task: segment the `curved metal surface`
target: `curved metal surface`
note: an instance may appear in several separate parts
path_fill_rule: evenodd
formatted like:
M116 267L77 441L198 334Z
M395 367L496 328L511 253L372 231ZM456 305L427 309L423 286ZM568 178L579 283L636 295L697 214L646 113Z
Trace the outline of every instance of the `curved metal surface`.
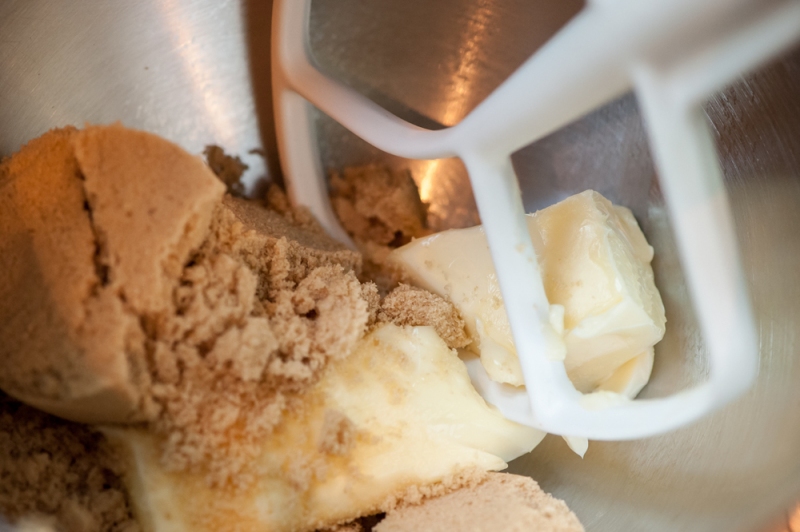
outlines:
M669 435L635 442L591 444L584 461L571 453L558 438L549 438L530 455L515 461L510 470L531 475L546 489L567 500L590 531L646 530L765 531L800 529L800 517L786 518L800 495L800 277L800 51L796 49L710 100L707 110L716 132L760 328L761 370L757 384L748 395L712 417ZM26 141L57 125L116 121L157 132L198 153L206 143L215 143L243 156L250 167L248 182L277 176L269 81L269 0L143 0L139 2L4 0L0 5L0 155L9 155ZM320 66L395 113L424 127L455 124L582 6L577 0L383 0L314 0L311 50ZM668 335L658 347L653 379L643 394L656 397L703 379L707 370L634 97L625 96L515 154L514 161L528 209L537 209L590 186L634 210L657 253L656 274L667 307ZM316 117L324 165L332 168L375 161L410 168L438 228L472 225L478 221L466 174L459 160L406 161L381 154L323 116ZM263 149L267 159L248 152Z
M0 138L0 154L9 155L24 143L53 127L118 121L163 135L199 154L206 144L216 143L240 154L255 175L264 174L264 158L248 152L262 147L248 62L248 44L243 22L247 6L235 0L197 2L178 0L119 2L88 0L66 3L43 0L4 0L0 4Z

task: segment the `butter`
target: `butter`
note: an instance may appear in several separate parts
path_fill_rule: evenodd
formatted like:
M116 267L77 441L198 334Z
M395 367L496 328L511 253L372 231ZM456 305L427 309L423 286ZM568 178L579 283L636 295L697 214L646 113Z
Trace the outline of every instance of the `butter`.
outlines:
M129 462L127 483L143 530L164 532L183 531L269 530L273 531L312 530L380 511L386 500L412 487L441 481L448 476L476 468L483 470L504 470L507 461L530 451L540 442L545 433L508 421L485 403L472 386L465 367L455 351L450 350L431 327L402 328L384 324L363 338L347 358L331 363L321 380L301 398L302 405L287 412L274 433L264 441L260 457L251 466L257 480L246 489L209 488L201 474L165 472L160 463L157 443L152 435L138 429L106 428L105 432L121 449ZM326 424L332 415L347 434L336 435L340 449L325 448Z
M605 380L597 387L597 391L604 391L613 392L629 398L635 398L649 380L652 371L654 360L654 350L651 348L645 352L636 356L621 366L609 377Z
M539 237L533 238L551 311L551 323L556 331L562 326L566 353L565 364L569 377L580 392L589 393L603 386L631 397L647 382L652 364L652 346L662 339L665 329L664 307L654 281L651 264L653 253L629 209L613 205L596 191L585 191L527 217L529 231ZM524 382L483 228L479 227L447 231L417 240L393 252L389 259L401 267L411 283L448 298L454 303L467 323L467 330L473 340L470 349L479 354L488 375L496 381L516 385Z

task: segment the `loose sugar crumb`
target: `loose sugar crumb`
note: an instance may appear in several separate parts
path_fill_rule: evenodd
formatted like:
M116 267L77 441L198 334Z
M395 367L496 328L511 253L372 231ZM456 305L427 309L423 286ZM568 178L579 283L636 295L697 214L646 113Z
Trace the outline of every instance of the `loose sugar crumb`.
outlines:
M465 323L452 303L439 296L425 290L404 284L400 284L385 297L378 312L378 320L393 323L399 326L432 326L440 337L452 348L462 348L472 343L465 331Z
M241 181L243 174L249 167L237 156L228 155L221 147L214 145L207 145L203 152L206 157L207 163L216 176L225 184L229 193L236 196L242 196L244 193L244 187Z
M208 236L175 285L171 310L148 321L154 401L163 408L152 426L163 438L163 463L168 470L205 471L211 484L248 485L252 480L245 467L259 452L260 444L280 420L293 394L297 394L314 384L329 360L344 357L364 332L369 316L368 303L362 296L362 286L354 275L359 265L358 257L319 233L292 226L290 221L249 201L227 197L215 213Z
M398 283L400 272L393 269L386 259L391 250L430 233L427 223L427 206L421 200L416 186L408 171L398 171L374 165L347 168L340 172L331 175L331 203L342 225L354 240L364 257L363 279L375 282L382 293L386 293Z
M84 425L68 422L21 404L0 392L0 470L0 514L26 530L61 530L73 532L138 532L139 528L132 516L127 494L120 478L122 472L117 458L102 436Z
M427 209L420 199L416 185L408 172L397 172L379 166L350 167L339 173L333 173L331 177L331 195L333 207L346 230L359 240L373 242L382 246L398 247L415 238L428 234L426 227Z
M267 208L281 215L295 225L314 232L322 234L325 238L329 238L325 232L311 213L305 206L292 206L286 193L280 186L273 183L268 187L265 199Z

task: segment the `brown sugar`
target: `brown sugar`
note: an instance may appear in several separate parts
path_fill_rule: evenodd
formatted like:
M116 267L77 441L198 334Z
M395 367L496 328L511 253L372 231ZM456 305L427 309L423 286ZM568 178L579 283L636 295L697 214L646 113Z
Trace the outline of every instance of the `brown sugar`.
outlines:
M281 187L273 183L268 187L265 199L265 204L268 209L281 215L286 219L290 221L293 225L307 229L311 231L321 233L326 238L330 239L306 206L292 205L286 193Z
M362 517L353 521L328 528L317 531L319 532L369 532L373 530L375 525L384 517L384 514L378 514L378 515Z
M4 188L0 216L4 233L0 243L0 296L0 360L8 370L0 374L0 387L20 399L56 414L84 422L147 421L163 440L163 461L169 470L205 470L211 483L244 483L244 465L280 418L292 394L298 394L315 382L329 360L346 355L365 329L370 312L357 277L362 257L332 240L310 219L299 225L295 217L271 211L255 202L223 195L223 187L201 160L157 136L116 126L55 130L34 141L0 167Z
M200 472L211 486L224 490L251 486L255 476L248 468L290 409L296 409L303 395L323 376L331 361L346 357L367 329L379 322L433 327L452 349L469 344L463 321L448 300L403 284L382 297L397 281L380 260L390 248L426 234L425 209L409 176L381 170L347 171L334 179L334 205L369 259L330 239L306 210L292 208L281 189L271 187L264 204L224 194L224 188L200 159L157 137L116 126L56 130L27 145L20 153L0 165L0 227L0 364L0 387L17 398L57 415L89 423L137 424L158 436L161 463L167 471ZM27 514L51 515L63 530L133 532L138 528L132 520L117 461L101 436L82 425L59 420L0 395L0 451L15 460L0 460L0 513L15 520ZM496 504L481 486L494 486L482 471L463 471L432 485L410 486L370 511L389 511L388 523L411 521L430 504L462 504L456 495L463 491ZM345 455L358 437L354 424L340 412L327 409L318 440L309 440L317 454ZM287 467L287 475L313 475L317 457L312 451ZM216 171L232 187L239 168L215 151ZM526 507L549 508L535 492L512 483ZM339 532L370 530L377 519L363 518L338 528ZM380 287L358 276L382 279Z
M500 530L514 532L585 532L583 527L564 502L544 492L532 478L504 473L466 471L438 483L426 486L414 486L384 504L387 513L363 518L318 532L444 532L459 531L492 532Z
M462 348L472 343L465 331L465 323L452 303L439 296L425 290L407 285L401 284L385 297L378 312L378 320L393 323L399 326L432 326L440 337L452 348Z
M321 453L337 455L345 455L353 445L355 436L355 426L351 420L339 411L329 409L325 413L318 446Z
M511 532L581 532L585 529L563 501L556 499L542 491L532 478L502 473L489 473L482 482L433 498L425 499L419 504L400 505L397 509L387 512L387 517L374 528L375 532L458 531L493 532L499 530Z
M413 485L404 490L397 493L388 499L381 505L381 509L388 515L405 507L419 505L428 500L444 496L459 490L466 490L471 489L483 482L487 477L487 472L483 470L474 468L468 468L454 474L448 475L437 482L425 485Z
M278 214L247 200L226 197L216 212L208 236L181 277L173 293L173 309L146 321L152 356L153 399L164 408L152 426L164 437L164 465L170 470L207 471L209 482L242 485L251 481L244 468L258 452L260 444L279 421L292 396L314 384L329 360L347 355L368 324L368 303L362 296L362 287L355 275L361 258L317 232L298 227Z
M83 425L64 421L24 405L0 393L0 469L0 514L13 522L35 515L44 516L37 521L52 524L54 530L74 532L136 532L140 529L132 517L127 495L120 478L119 461L100 435Z
M244 187L241 181L242 176L248 167L239 157L226 154L224 150L220 147L215 145L207 145L203 152L206 157L206 161L208 165L214 173L225 185L228 193L237 196L242 196L244 193Z
M349 168L331 175L331 203L342 225L353 239L364 258L363 274L360 279L375 282L382 294L395 287L401 276L386 260L391 250L430 233L427 223L427 206L420 199L416 185L407 171L397 171L375 165Z
M364 532L365 530L361 523L357 521L352 522L324 529L318 532Z
M426 225L426 208L420 199L416 185L408 172L397 172L378 166L349 167L340 173L334 173L331 177L331 200L334 208L345 229L357 240L373 242L382 246L398 247L415 238L427 235Z
M35 140L0 165L0 181L5 182L0 200L0 227L4 228L0 244L0 360L6 369L0 374L0 388L17 398L56 415L82 422L129 422L153 416L146 393L149 377L145 362L145 337L139 320L142 315L167 311L173 285L191 251L202 242L211 216L224 190L202 161L161 138L117 126L54 130Z

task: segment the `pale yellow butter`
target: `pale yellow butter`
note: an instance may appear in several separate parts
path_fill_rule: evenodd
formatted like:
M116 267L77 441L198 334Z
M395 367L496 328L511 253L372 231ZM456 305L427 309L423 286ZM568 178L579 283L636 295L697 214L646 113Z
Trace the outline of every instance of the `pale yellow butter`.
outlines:
M130 467L128 481L138 519L146 532L261 530L280 531L309 530L381 511L384 501L408 488L433 483L468 469L499 470L506 467L506 462L535 448L545 433L508 421L486 404L473 388L463 363L430 327L403 328L384 324L363 338L349 357L332 363L318 383L302 397L303 406L288 413L274 434L264 441L262 456L251 465L257 479L253 486L243 491L209 487L201 475L165 472L159 461L157 443L151 433L130 429L106 429L107 435L124 449ZM350 423L352 442L341 454L326 452L321 446L323 426L331 412Z
M652 364L652 346L662 339L665 329L664 307L655 284L650 263L654 254L629 209L613 205L596 191L585 191L527 217L529 231L539 233L534 240L548 299L552 306L551 320L556 330L563 311L563 336L567 351L565 365L572 382L583 393L601 388L633 397L647 381ZM393 252L391 259L403 269L412 283L449 298L460 311L474 340L471 349L479 354L488 374L495 380L515 385L524 384L485 235L479 227L448 231L417 240Z

